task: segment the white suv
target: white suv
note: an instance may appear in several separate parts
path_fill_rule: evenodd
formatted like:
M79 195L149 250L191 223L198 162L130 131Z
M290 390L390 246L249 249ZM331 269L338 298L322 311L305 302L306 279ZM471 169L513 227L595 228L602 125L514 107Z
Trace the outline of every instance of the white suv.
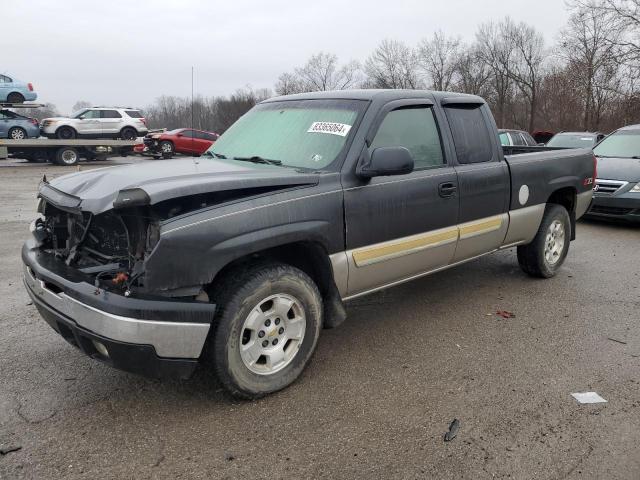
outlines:
M126 140L133 140L148 133L145 119L139 109L114 107L93 107L80 110L69 117L55 117L42 120L41 125L41 134L49 138L68 139L81 138L120 138Z

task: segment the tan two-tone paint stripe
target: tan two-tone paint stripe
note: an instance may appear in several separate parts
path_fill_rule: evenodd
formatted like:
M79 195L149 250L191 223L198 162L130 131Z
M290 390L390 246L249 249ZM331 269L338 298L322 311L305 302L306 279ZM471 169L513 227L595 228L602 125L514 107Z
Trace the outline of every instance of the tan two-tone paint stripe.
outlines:
M426 249L440 246L454 242L460 239L465 239L499 230L503 226L504 217L501 215L458 225L448 228L410 236L354 250L351 253L356 266L360 267L418 252Z

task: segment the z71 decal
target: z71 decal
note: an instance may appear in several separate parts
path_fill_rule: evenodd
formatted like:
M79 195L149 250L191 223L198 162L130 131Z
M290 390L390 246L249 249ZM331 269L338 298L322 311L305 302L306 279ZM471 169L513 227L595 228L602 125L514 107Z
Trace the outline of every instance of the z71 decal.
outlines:
M351 129L351 125L341 124L343 123L325 122L314 122L307 131L309 133L324 133L336 135L345 137Z

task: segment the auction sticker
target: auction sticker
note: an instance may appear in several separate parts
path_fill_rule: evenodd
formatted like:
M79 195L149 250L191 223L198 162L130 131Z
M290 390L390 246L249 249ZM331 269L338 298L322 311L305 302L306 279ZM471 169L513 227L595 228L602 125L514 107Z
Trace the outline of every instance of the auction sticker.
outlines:
M307 131L309 133L323 133L336 135L344 137L348 134L352 126L346 124L330 122L314 122Z

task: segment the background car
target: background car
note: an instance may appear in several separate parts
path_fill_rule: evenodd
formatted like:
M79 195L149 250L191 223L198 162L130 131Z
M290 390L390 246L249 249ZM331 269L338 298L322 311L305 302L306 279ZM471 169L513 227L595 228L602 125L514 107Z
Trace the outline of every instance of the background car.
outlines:
M498 129L501 146L534 146L538 145L531 135L525 131L509 129Z
M90 107L76 112L70 117L56 117L44 119L41 124L41 133L48 138L70 139L79 138L120 138L126 140L133 140L138 137L146 135L148 131L145 119L139 109L115 107Z
M34 90L32 83L26 83L5 74L0 74L0 103L22 103L25 101L33 101L37 99L37 94Z
M7 138L17 140L29 138L36 138L40 136L40 132L38 120L30 117L23 116L9 110L4 109L0 109L0 138Z
M605 138L594 149L594 153L597 158L597 175L592 204L587 214L587 216L629 221L640 223L640 125L632 125L618 130Z
M592 148L605 137L605 134L598 132L560 132L552 137L547 143L546 146L560 148Z
M151 134L145 137L144 144L148 152L154 154L160 154L165 157L170 157L175 153L179 153L187 155L201 155L213 145L219 136L217 133L185 128L155 134Z

